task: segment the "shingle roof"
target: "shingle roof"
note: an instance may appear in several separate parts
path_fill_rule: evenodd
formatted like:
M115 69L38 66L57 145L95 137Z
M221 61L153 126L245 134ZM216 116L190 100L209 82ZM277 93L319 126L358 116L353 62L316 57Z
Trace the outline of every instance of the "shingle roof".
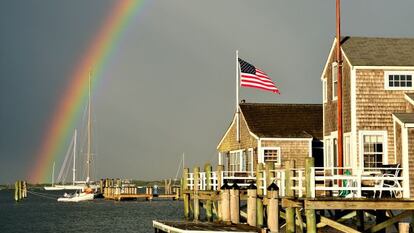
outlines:
M322 139L322 123L323 113L321 104L270 104L248 103L242 103L240 106L241 111L251 132L255 134L259 137L282 138L313 138Z
M394 113L393 115L399 119L403 124L407 124L406 123L410 124L414 123L414 113Z
M410 101L414 101L414 93L405 93L406 96L412 100Z
M381 38L359 37L344 37L342 40L342 48L353 66L414 66L414 38Z

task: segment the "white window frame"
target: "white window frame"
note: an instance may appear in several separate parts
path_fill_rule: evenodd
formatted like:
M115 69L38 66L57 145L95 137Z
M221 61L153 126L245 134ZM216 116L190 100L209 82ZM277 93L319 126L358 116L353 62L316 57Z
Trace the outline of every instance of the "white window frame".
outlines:
M331 138L332 137L328 136L324 138L324 167L333 167L332 149Z
M325 79L322 80L323 97L323 103L327 103L327 80Z
M279 147L261 147L261 149L260 149L263 156L263 160L265 164L266 162L266 160L264 151L267 150L277 150L278 161L276 162L274 162L274 164L280 166L281 164L281 148Z
M344 167L352 167L353 162L351 161L353 160L351 154L351 134L350 132L348 133L344 133L344 162L343 160ZM348 161L348 165L347 163Z
M384 71L384 89L387 90L414 90L414 72L410 71ZM389 84L389 75L411 75L412 79L412 86L410 87L390 87Z
M382 163L385 165L389 164L388 163L388 133L389 132L380 130L376 131L364 130L360 130L359 133L359 154L360 166L363 170L364 168L364 136L382 136L383 138L383 154Z
M336 77L336 82L338 85L338 78L337 80L338 76L337 78L338 72L338 64L337 62L333 62L332 65L332 79L331 77L332 81L332 99L333 101L337 100L337 87L335 91L335 82L334 77ZM336 92L336 96L335 94Z
M238 172L242 171L243 165L243 151L245 150L234 150L229 152L229 170L233 172ZM239 161L239 165L238 163L239 169L237 170L230 169L232 165L234 166L238 165L234 163L233 164L231 158L233 153L238 153Z

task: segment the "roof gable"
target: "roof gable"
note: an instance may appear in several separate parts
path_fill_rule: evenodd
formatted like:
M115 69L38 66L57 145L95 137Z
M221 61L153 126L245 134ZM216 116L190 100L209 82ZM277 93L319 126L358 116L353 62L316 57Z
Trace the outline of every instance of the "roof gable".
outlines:
M355 66L414 66L414 38L388 38L366 37L343 37L341 43L342 49L352 65Z
M322 138L322 120L323 116L321 104L270 104L248 103L239 104L241 111L250 130L254 134L262 138L266 137L271 138L310 138L314 137L320 139Z

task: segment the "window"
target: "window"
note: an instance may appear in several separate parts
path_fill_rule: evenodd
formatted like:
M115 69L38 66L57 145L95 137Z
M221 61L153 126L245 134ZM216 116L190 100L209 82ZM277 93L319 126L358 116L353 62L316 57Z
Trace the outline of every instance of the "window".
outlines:
M349 135L345 135L344 138L344 159L343 166L346 167L351 167L350 149L350 137Z
M332 99L335 100L337 99L337 86L338 82L337 78L338 72L338 65L335 61L333 64L332 62Z
M230 152L229 169L229 171L241 171L241 165L240 167L242 156L242 151L233 151L231 152Z
M267 147L263 148L262 149L264 158L264 162L271 162L277 164L275 165L279 165L281 164L280 149L279 147L275 147L269 148L271 147L265 148Z
M381 166L383 162L384 148L383 143L384 145L384 139L382 135L364 135L363 138L363 157L364 167L368 168L379 167Z
M414 72L384 72L384 81L385 89L390 90L413 90L413 80Z
M244 160L243 167L243 171L253 171L253 150L254 149L250 148L248 150L243 152L243 162Z
M324 145L325 147L325 152L324 167L333 167L332 158L331 144L331 140L329 139L325 139Z
M327 83L326 79L324 79L322 80L323 88L322 86L323 90L323 103L326 103L327 101Z

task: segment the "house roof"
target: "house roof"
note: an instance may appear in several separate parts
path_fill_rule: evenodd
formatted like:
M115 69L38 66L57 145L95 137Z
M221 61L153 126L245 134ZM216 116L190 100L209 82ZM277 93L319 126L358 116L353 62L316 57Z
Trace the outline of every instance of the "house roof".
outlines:
M414 93L405 93L406 97L407 98L412 102L414 102Z
M363 37L344 37L342 40L342 48L350 63L354 66L414 66L414 38L385 38Z
M241 103L240 108L242 113L251 132L259 137L278 138L313 138L322 139L322 124L323 112L321 104L273 104L251 103Z
M397 118L404 124L413 124L414 122L414 113L394 113L393 115Z

